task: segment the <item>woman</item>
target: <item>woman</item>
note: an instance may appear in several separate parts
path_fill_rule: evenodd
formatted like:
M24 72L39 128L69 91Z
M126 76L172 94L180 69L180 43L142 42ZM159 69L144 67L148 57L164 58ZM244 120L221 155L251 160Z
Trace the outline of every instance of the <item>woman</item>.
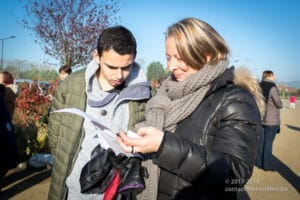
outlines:
M127 152L153 153L152 159L159 169L157 199L236 199L236 191L245 184L252 174L257 146L258 134L261 129L261 116L258 105L264 105L257 81L250 75L246 73L236 74L233 67L229 68L227 57L229 50L223 38L208 24L198 19L188 17L169 27L166 34L166 53L168 69L173 73L162 84L157 93L146 105L146 127L139 128L137 133L141 138L131 138L121 131L118 138L119 145Z

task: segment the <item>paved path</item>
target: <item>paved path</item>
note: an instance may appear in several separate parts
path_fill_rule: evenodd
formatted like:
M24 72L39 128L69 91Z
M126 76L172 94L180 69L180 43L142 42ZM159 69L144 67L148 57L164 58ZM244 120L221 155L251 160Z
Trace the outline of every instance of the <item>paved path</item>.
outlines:
M295 110L290 110L286 108L280 111L282 120L281 127L281 133L276 136L273 149L273 153L275 158L276 171L264 171L255 167L253 175L245 187L245 190L240 193L240 200L300 200L300 103L297 103ZM2 199L25 200L40 200L47 199L47 194L49 189L50 179L50 169L37 170L20 168L19 169L13 170L7 176L4 182L4 185Z
M245 188L247 195L244 195L241 199L245 200L249 199L254 200L300 200L300 103L297 103L295 110L287 109L288 105L286 103L284 108L281 112L281 132L276 137L273 146L274 161L276 170L274 171L266 171L256 168L255 169L252 177L249 181Z

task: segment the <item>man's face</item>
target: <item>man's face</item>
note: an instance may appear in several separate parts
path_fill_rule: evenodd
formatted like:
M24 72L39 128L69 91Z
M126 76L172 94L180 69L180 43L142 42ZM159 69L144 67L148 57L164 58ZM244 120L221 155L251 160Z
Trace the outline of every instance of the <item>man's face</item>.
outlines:
M101 86L102 90L106 91L114 88L122 84L128 77L130 73L132 64L133 64L134 60L134 55L132 54L121 55L116 52L112 49L111 49L107 51L103 51L101 57L97 57L96 60L100 65L100 71L98 75L98 80Z

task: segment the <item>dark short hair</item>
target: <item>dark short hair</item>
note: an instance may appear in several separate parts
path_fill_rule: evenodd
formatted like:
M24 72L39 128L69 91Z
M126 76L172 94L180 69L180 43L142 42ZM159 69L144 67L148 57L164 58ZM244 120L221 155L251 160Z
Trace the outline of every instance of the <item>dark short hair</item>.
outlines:
M131 32L126 28L122 26L114 26L116 27L111 27L104 30L100 35L98 39L97 47L98 55L101 56L103 51L107 51L111 49L112 49L121 55L129 54L133 54L135 58L137 52L136 47L137 49L137 46L135 38Z
M62 70L63 71L66 73L71 74L72 72L72 68L68 65L63 65L59 68L59 72L60 74Z
M269 70L265 70L264 72L263 70L262 79L265 79L266 78L274 75L273 71Z
M14 83L14 79L11 73L7 71L3 71L2 73L4 76L4 78L3 83L6 84L13 84Z

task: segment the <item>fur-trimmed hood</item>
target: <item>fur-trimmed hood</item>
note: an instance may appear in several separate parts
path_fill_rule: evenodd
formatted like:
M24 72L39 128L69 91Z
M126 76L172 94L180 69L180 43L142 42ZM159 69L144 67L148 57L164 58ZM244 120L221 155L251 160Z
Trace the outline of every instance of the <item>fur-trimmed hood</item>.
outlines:
M237 85L242 87L249 91L255 98L255 100L259 109L261 116L264 116L265 110L265 101L262 92L261 88L258 81L248 68L244 67L239 67L241 68L237 68L234 72L234 78L233 82Z

